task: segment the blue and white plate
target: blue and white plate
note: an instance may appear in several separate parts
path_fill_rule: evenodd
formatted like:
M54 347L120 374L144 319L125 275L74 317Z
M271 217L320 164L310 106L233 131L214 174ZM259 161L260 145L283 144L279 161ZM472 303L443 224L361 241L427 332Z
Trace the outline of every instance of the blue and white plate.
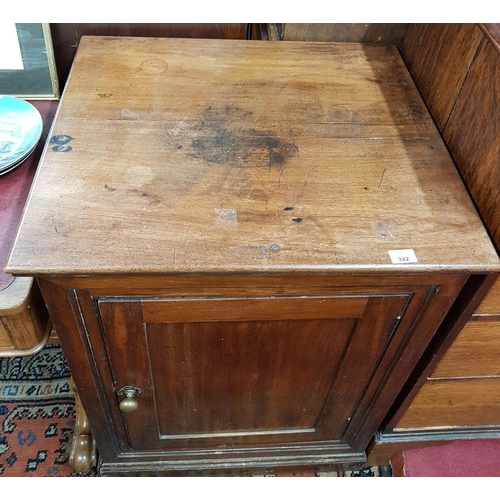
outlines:
M0 95L0 175L9 171L17 166L33 152L40 139L43 128L43 124L41 115L35 107L29 103L21 99L13 97Z

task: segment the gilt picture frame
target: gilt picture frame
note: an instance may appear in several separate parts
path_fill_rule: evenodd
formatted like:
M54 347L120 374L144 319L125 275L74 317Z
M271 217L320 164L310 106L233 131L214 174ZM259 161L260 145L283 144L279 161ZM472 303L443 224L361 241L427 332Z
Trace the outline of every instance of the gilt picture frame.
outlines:
M13 33L10 38L4 37L0 38L0 49L6 57L0 61L0 95L5 95L28 99L59 99L60 93L53 47L49 23L15 23L15 34L13 26L6 26L4 33L9 29Z

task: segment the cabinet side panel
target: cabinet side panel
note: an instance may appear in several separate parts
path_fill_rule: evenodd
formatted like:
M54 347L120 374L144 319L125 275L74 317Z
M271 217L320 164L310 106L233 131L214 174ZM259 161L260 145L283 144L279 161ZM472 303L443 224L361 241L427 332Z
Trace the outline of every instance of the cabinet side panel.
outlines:
M96 439L100 455L103 460L115 457L118 449L117 442L111 423L107 415L107 407L102 395L102 388L100 384L95 363L87 337L83 320L77 299L73 290L67 290L45 279L37 279L54 326L58 334L60 343L78 393L89 419L92 432Z
M452 300L444 306L438 298L434 313L428 312L425 316L428 320L434 316L433 327L437 329L431 341L422 352L412 374L404 386L386 415L381 427L383 433L391 433L396 425L402 418L409 406L423 386L425 386L427 379L445 354L469 319L496 279L496 275L479 275L468 277L456 277L456 283L448 288L446 302ZM446 315L443 318L443 311ZM445 291L441 288L440 292Z
M397 422L426 380L427 376L437 363L436 355L441 349L445 352L460 330L470 317L473 311L492 283L494 276L486 285L484 275L471 282L469 287L462 289L468 276L457 276L447 283L421 290L417 295L421 295L419 301L413 300L403 319L407 318L413 322L409 327L417 334L407 336L409 341L403 341L399 352L393 352L391 376L392 384L384 384L377 397L384 401L376 407L364 409L366 414L378 413L381 422L385 419L380 429L392 429L391 423ZM414 302L419 303L412 317L409 313ZM477 289L485 285L481 295ZM476 302L473 297L474 293L478 295ZM377 391L378 382L373 389ZM449 312L452 305L454 312ZM462 292L456 300L461 288ZM411 372L408 377L408 368Z

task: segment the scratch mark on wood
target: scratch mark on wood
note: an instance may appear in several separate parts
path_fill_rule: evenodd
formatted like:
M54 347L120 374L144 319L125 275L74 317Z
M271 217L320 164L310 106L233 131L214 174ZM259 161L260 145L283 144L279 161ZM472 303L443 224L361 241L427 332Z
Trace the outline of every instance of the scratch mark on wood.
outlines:
M378 183L378 187L379 189L381 185L386 171L388 169L386 168L385 168L382 173L379 184Z
M310 169L307 174L306 177L306 178L300 189L294 204L296 206L299 201L308 182L309 177L312 171L316 169Z
M385 221L379 221L376 225L377 235L379 241L389 241L397 239L397 228L389 222Z
M57 235L58 233L58 231L57 226L55 220L55 215L53 211L52 216L52 223L55 231Z

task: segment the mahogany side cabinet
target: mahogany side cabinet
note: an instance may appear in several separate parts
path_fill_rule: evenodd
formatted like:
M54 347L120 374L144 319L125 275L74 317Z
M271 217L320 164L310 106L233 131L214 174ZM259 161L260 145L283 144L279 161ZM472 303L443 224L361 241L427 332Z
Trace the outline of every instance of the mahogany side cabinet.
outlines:
M60 341L99 451L101 475L162 475L177 471L214 470L222 474L244 471L362 466L370 440L432 343L449 335L454 327L454 311L483 298L500 270L499 259L439 134L396 48L355 44L104 37L82 37L6 268L11 274L36 277Z

